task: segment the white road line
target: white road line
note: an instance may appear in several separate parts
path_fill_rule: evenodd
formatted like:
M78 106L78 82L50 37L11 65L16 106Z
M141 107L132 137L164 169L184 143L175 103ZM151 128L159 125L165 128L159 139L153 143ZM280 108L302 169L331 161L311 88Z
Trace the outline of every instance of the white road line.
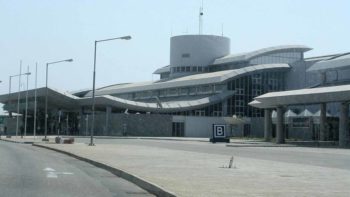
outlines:
M48 168L43 169L43 171L53 172L57 170L51 168L47 167Z
M53 172L47 172L46 177L49 178L58 178L57 174Z
M46 172L46 177L49 178L58 178L58 175L72 175L75 173L67 172L58 172L54 169L49 167L46 168L42 170Z

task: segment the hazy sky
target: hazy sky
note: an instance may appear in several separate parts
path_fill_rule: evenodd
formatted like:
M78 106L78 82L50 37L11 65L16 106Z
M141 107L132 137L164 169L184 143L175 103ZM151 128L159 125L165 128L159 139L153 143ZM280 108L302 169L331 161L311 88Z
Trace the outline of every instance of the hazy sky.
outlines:
M134 38L128 41L118 40L98 44L97 63L97 87L118 83L152 80L152 72L158 68L169 64L169 42L171 35L192 34L198 34L198 13L201 0L84 0L0 0L0 49L1 59L0 66L1 70L0 75L0 94L6 94L8 90L8 76L19 73L19 61L23 61L23 71L29 64L30 70L34 74L35 63L38 62L38 87L44 86L45 78L45 63L62 59L73 58L75 62L51 65L49 71L49 86L65 90L72 90L92 88L92 80L94 40L130 35ZM238 53L276 45L289 44L303 44L315 49L305 55L312 56L344 52L350 52L349 38L350 32L350 0L210 0L204 0L204 9L203 28L205 34L221 35L223 23L224 35L231 39L231 53ZM12 91L18 91L18 79L14 79ZM34 75L30 79L30 88L34 88Z

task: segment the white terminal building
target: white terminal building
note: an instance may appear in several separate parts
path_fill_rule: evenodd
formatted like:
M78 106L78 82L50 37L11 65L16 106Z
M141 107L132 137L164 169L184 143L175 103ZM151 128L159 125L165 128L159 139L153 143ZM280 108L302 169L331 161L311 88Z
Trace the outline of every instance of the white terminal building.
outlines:
M213 124L225 124L229 136L280 137L281 127L283 131L283 137L308 140L339 140L339 116L341 109L337 103L344 101L337 99L322 101L308 101L298 100L294 102L279 103L275 100L276 106L263 96L267 93L284 91L305 89L305 91L330 86L341 87L350 83L350 53L344 53L305 58L304 54L313 49L307 46L299 45L289 45L275 46L244 53L231 53L230 48L230 39L224 36L206 35L181 35L170 38L170 58L169 65L158 68L154 73L160 76L160 80L148 82L116 84L96 89L96 124L95 135L173 136L196 137L211 137ZM70 93L49 88L49 133L55 134L58 128L68 134L85 135L89 133L91 118L92 90L70 92ZM38 132L43 134L45 88L38 88ZM17 112L17 93L0 95L0 102L4 104L4 109L10 112ZM29 114L33 114L34 98L34 90L29 90ZM13 131L15 119L10 117L5 122L8 132ZM68 123L58 123L58 113ZM24 110L25 99L22 97L20 109ZM283 123L277 124L283 111ZM28 124L28 133L33 130L32 125ZM266 124L270 117L272 125ZM320 119L326 120L326 124L321 123ZM320 103L328 103L320 108ZM262 99L257 99L262 95Z

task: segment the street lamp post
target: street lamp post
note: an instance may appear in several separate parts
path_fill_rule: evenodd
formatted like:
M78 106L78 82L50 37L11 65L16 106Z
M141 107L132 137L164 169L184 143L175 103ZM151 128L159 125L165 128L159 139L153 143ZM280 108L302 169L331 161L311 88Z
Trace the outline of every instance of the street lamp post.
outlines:
M26 86L27 84L26 95L26 99L25 103L26 101L25 108L25 121L24 132L24 136L28 135L27 134L27 127L28 111L28 95L29 79L29 75L27 75L27 82ZM29 65L27 68L27 72L29 73Z
M22 67L22 61L20 61L20 65L19 80L18 94L17 109L16 125L16 139L18 136L19 123L19 119L18 115L19 117L20 103L20 89L21 83Z
M27 75L27 76L31 74L30 72L25 73L21 73L20 71L20 74L9 76L9 87L8 102L9 108L10 106L10 99L11 89L11 85L12 77L19 77L23 75ZM17 114L18 112L17 116L16 131L16 138L18 134L18 126L19 122L18 118L19 112L19 103L20 95L19 95L18 96L18 104L17 108L18 106ZM20 94L20 88L18 93L18 94ZM10 116L10 112L9 110L9 114Z
M45 136L43 140L44 141L48 141L47 136L47 127L48 111L47 113L48 109L48 69L49 65L63 62L71 62L74 60L72 59L65 59L67 60L63 60L52 62L46 63L46 85L45 102Z
M110 41L119 39L126 40L130 40L131 38L131 36L125 36L121 37L113 38L101 40L95 40L94 51L94 60L93 77L93 84L92 107L92 118L91 131L90 142L89 146L94 146L93 139L94 130L95 112L95 88L96 70L96 59L97 43L102 42Z
M33 130L34 140L36 140L36 128L37 130L36 126L37 112L37 62L36 64L35 79L35 84L34 99L34 126Z

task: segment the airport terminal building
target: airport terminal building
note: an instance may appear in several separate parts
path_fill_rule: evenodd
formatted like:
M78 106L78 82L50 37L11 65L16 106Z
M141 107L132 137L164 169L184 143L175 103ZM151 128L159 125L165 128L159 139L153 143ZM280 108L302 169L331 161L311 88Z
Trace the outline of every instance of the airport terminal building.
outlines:
M204 35L181 35L170 38L170 64L157 69L154 73L159 75L160 79L156 81L134 83L116 84L96 89L96 114L95 135L171 136L200 137L210 137L212 133L212 124L224 124L230 136L249 136L260 137L264 136L264 116L266 116L264 109L249 104L257 97L266 93L300 89L342 85L350 83L350 54L346 53L307 58L303 55L313 48L300 45L286 45L270 47L244 53L230 53L230 39L224 36ZM91 118L92 90L77 91L70 93L49 88L49 134L55 134L57 129L66 134L84 135L89 134ZM303 100L298 103L287 107L284 114L287 133L289 138L308 139L319 140L319 108L311 103L303 104ZM34 95L36 91L38 108L37 133L43 133L44 124L45 88L28 91L29 106L27 130L30 134L33 130ZM17 93L0 95L0 102L4 104L4 109L10 112L17 112ZM329 122L338 122L339 106L331 102L326 109ZM4 122L9 132L14 130L15 118L8 117ZM330 129L328 140L333 140L337 139L336 125ZM20 103L20 112L24 115L25 94L23 91ZM276 111L269 115L274 120ZM21 125L25 117L21 116ZM334 65L339 65L341 72Z

